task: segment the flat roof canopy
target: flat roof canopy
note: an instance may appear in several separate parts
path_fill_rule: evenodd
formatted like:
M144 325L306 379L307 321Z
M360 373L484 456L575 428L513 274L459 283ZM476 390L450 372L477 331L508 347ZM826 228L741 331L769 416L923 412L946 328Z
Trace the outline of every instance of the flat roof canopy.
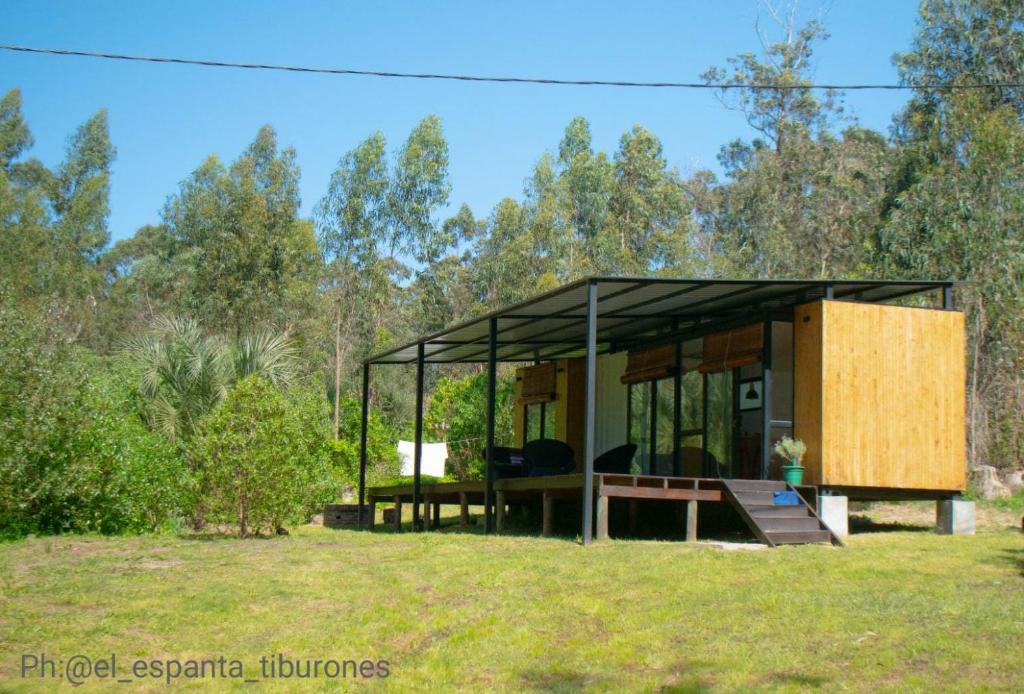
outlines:
M911 295L952 288L952 281L721 280L595 277L582 279L526 301L489 313L366 359L366 364L404 364L416 362L419 345L423 344L425 363L487 362L490 322L496 320L498 362L520 362L578 356L586 353L587 288L590 283L597 285L597 353L608 353L670 337L700 333L735 322L754 321L800 304L831 296L835 299L879 303Z

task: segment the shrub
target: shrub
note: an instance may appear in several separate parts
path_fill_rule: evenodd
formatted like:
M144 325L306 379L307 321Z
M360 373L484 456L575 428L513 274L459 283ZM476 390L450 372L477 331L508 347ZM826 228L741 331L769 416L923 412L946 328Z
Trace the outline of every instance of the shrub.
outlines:
M290 411L289 402L281 392L258 375L251 375L238 382L200 425L200 434L194 443L195 457L199 464L204 511L207 521L237 523L241 537L260 532L280 530L288 523L300 520L310 503L323 493L324 439L299 414Z
M339 439L330 441L332 468L336 486L334 499L340 498L343 489L357 487L359 474L361 423L361 398L350 396L341 400ZM369 413L367 443L367 485L376 485L387 479L399 475L400 463L397 451L398 431L375 411L371 409Z
M477 479L483 477L485 464L480 454L486 443L487 373L479 373L456 379L446 377L439 380L435 388L425 415L425 430L437 440L448 442L449 456L446 473L460 479ZM497 445L511 445L514 429L513 424L515 383L512 372L499 374L496 390L496 403L495 440Z
M138 416L132 380L123 369L112 369L85 351L73 348L48 331L45 320L31 319L5 300L0 306L3 329L0 333L0 362L5 365L0 377L0 535L10 537L33 533L90 532L112 533L151 530L182 513L190 481L177 449L163 437L148 430Z

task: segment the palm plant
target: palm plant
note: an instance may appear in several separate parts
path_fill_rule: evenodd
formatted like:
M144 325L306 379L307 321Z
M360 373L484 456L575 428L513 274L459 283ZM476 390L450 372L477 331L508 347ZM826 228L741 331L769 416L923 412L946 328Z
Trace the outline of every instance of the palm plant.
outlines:
M278 387L290 384L296 370L295 353L287 336L264 331L240 338L237 342L230 342L218 336L205 335L199 325L191 318L157 318L152 331L128 343L127 352L141 371L140 392L145 402L145 417L151 428L162 432L174 441L188 441L195 432L200 421L220 401L235 382L251 374L259 374Z

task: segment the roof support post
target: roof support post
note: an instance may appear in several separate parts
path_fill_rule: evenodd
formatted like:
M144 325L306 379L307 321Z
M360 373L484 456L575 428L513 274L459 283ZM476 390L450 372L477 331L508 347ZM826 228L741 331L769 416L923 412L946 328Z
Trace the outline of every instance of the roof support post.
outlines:
M497 318L492 317L489 321L488 352L487 408L486 417L486 479L484 504L485 516L485 532L490 533L494 531L495 520L494 515L494 476L493 472L494 454L497 364Z
M946 310L951 310L954 308L953 291L953 285L947 285L943 287L943 308Z
M586 368L585 379L586 386L584 432L584 460L583 519L583 545L589 545L593 539L593 508L595 440L594 432L595 424L596 368L596 344L598 309L598 284L591 280L587 286Z
M357 525L360 529L364 527L364 512L366 481L368 433L369 397L370 363L363 363L362 388L360 447L359 489Z
M683 376L682 355L682 342L677 341L675 347L674 374L674 391L673 396L674 400L673 421L673 476L681 476L681 438L680 433L682 429L682 380Z
M761 479L767 479L772 455L771 446L772 395L772 322L769 317L763 324L762 382L761 407L762 423L761 448L762 459L761 464Z
M416 398L415 423L413 499L413 530L422 530L422 521L420 517L421 491L422 436L423 432L424 369L425 365L425 343L419 343L417 347Z
M711 471L710 468L708 451L709 421L709 415L708 411L709 403L709 396L708 391L709 381L708 374L704 373L702 377L702 413L701 428L702 432L701 459L701 474L706 477L719 477L720 473L718 469Z

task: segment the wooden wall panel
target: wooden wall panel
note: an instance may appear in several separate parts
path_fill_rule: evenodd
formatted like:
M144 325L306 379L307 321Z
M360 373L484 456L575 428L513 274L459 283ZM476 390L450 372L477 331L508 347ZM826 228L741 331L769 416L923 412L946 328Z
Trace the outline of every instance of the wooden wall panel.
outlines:
M848 302L826 301L796 309L796 432L817 454L808 453L809 479L818 484L906 489L962 490L966 483L965 444L965 357L963 314L956 312ZM819 368L814 359L820 360L820 394L814 394L813 379ZM819 356L814 355L814 342L820 343Z
M805 481L809 484L822 484L822 367L821 353L822 341L822 301L796 307L794 315L794 436L803 440L808 446L803 463L805 467Z
M517 378L515 384L513 407L514 446L519 448L523 447L525 435L525 405L520 402L522 394L522 382Z
M578 467L583 455L583 433L585 390L585 359L580 358L558 360L553 362L556 369L555 380L555 400L547 404L547 408L554 408L555 431L547 434L549 437L564 441L572 446ZM514 438L516 447L522 447L525 442L524 418L525 412L525 405L519 402L522 385L522 381L517 381L514 423Z

